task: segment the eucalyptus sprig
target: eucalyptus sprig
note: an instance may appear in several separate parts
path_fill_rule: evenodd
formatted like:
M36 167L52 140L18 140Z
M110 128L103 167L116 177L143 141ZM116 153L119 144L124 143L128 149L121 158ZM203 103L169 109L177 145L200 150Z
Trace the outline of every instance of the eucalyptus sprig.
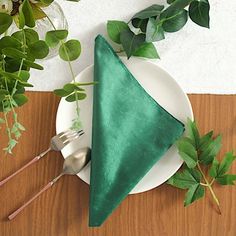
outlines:
M158 53L153 43L165 39L165 33L178 32L187 22L189 17L195 23L203 27L209 28L210 17L209 16L210 6L208 0L166 0L169 5L166 9L164 5L155 4L137 13L127 22L116 20L111 20L107 22L107 32L112 41L122 46L120 52L124 51L129 59L132 56L151 58L159 58Z
M213 184L217 183L221 185L234 185L234 181L236 181L236 174L229 174L228 172L233 162L236 158L236 156L231 152L226 153L221 161L218 160L217 157L222 145L220 135L213 137L213 131L210 132L202 136L200 136L196 123L188 119L186 127L187 131L187 135L178 140L177 145L180 157L184 160L184 167L170 178L167 183L178 188L188 190L185 195L184 206L188 206L195 201L203 197L205 193L205 189L209 190L212 196L214 201L217 205L220 214L221 214L220 205L219 201L213 189ZM208 171L208 177L203 170L205 167Z
M16 145L21 134L25 129L18 119L16 108L20 107L26 103L28 99L25 95L25 87L34 87L28 81L30 77L30 69L43 70L43 67L34 61L47 57L49 52L49 48L53 48L60 44L59 50L59 54L62 59L68 62L73 82L65 85L62 90L56 90L55 93L61 96L67 94L66 100L70 102L76 101L77 109L77 116L73 121L72 128L78 129L81 125L79 117L79 108L78 101L86 97L85 90L80 86L89 85L89 83L85 84L76 83L74 74L71 63L79 57L81 52L81 46L79 41L74 39L66 41L68 34L68 30L57 30L53 25L51 20L44 11L44 7L49 6L54 0L4 0L0 5L0 92L0 111L4 115L0 120L0 124L5 126L6 132L8 136L8 144L5 149L8 153L12 153L12 150ZM45 39L39 39L39 35L34 29L37 20L43 19L47 18L52 24L55 30L47 33ZM19 30L8 36L8 30L14 23ZM13 123L9 121L12 115Z

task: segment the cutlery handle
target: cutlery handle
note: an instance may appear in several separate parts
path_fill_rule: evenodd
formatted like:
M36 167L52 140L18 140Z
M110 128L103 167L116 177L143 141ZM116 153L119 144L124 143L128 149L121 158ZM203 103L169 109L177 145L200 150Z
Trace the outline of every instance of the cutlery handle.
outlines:
M39 155L37 156L27 163L22 167L12 174L1 181L0 182L0 187L6 183L12 178L25 169L29 166L36 162L42 157L48 153L51 149L50 147L49 149L48 149Z
M12 220L13 219L26 207L40 195L45 191L51 187L54 183L52 180L51 182L50 182L35 195L29 200L19 208L10 215L8 217L9 220Z

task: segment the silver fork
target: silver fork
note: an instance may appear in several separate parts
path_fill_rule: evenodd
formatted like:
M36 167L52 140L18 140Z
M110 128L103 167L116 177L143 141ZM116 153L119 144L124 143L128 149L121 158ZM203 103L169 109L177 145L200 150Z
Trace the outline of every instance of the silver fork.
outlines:
M26 168L39 160L49 152L52 151L60 151L67 145L71 142L78 138L84 134L84 132L83 130L75 131L71 130L67 130L58 134L53 137L52 137L49 148L37 156L35 157L18 170L12 174L1 181L0 182L0 186L1 186L6 183L12 178L22 171Z

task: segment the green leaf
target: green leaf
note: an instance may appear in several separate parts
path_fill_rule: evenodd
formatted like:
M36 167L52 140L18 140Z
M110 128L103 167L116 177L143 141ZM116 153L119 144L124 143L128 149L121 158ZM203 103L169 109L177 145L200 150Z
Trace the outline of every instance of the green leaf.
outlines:
M119 44L121 43L120 38L120 33L124 30L125 30L129 29L128 24L122 21L121 21L111 20L113 21L108 21L107 24L107 31L109 36L111 40Z
M22 31L18 31L12 34L13 37L17 39L21 42L24 40L24 34L25 36L26 44L29 45L38 41L39 41L39 37L38 33L34 30L29 28L25 29L24 29L22 33Z
M218 160L215 158L214 159L212 163L211 167L209 171L209 175L213 178L216 178L218 174L219 164Z
M66 101L71 102L73 102L77 100L75 99L82 100L86 98L86 94L85 93L81 93L78 92L74 93L70 95L67 97L66 96Z
M4 77L17 80L20 79L17 74L13 73L11 73L0 70L0 75L4 76Z
M162 5L155 4L151 6L146 8L143 10L135 14L132 18L133 19L137 18L140 19L145 19L156 16L159 16L161 12L164 8L164 6Z
M30 73L28 71L22 70L20 72L18 71L14 74L17 74L18 75L21 81L27 82L30 77Z
M21 26L25 25L32 28L35 26L35 21L32 8L30 3L29 0L24 0L21 6L20 7L20 17L23 18L24 16L24 25L23 22L20 24L22 29L23 27ZM22 21L23 21L23 19L19 20Z
M212 139L213 133L213 131L211 131L209 132L200 138L199 148L200 150L204 150L210 143Z
M51 4L54 0L41 0L39 1L47 5Z
M54 89L54 94L61 97L65 97L71 94L71 92L69 92L63 89L56 89L55 91Z
M167 0L168 5L169 4L172 4L175 0Z
M178 188L184 189L188 189L189 188L193 185L199 184L201 179L201 175L199 171L194 169L189 169L187 168L182 171L183 172L178 172L171 177L167 182L167 184L169 184Z
M13 48L9 48L11 47L2 49L3 54L11 58L22 59L22 58L26 58L27 56L22 52L17 49Z
M4 89L0 89L0 95L8 95L9 94L8 90Z
M69 83L67 85L66 83L63 87L64 90L71 93L75 91L73 90L76 90L77 86L75 84Z
M148 25L147 23L146 36L146 42L152 42L159 41L165 38L164 33L164 31L161 24L160 23L160 22L152 18L149 18Z
M179 151L179 153L181 157L185 162L188 167L190 168L194 168L197 164L197 152L195 148L190 141L186 138L182 138L177 142L177 146Z
M234 181L236 181L236 175L231 174L227 174L216 178L216 180L219 184L224 185L234 185Z
M186 23L188 19L188 12L185 10L176 10L172 12L171 13L170 15L166 14L161 14L160 18L163 23L162 25L164 30L164 31L169 32L176 32L183 28Z
M2 49L7 48L20 48L22 46L21 42L14 38L15 37L8 36L4 36L6 37L2 37L0 40L0 51L2 51Z
M143 43L133 54L134 56L139 57L154 59L160 58L154 45L152 44L154 43Z
M60 46L59 50L59 54L62 59L66 61L73 61L77 59L80 56L81 52L81 45L79 41L77 40L70 40Z
M68 35L68 31L66 30L55 30L53 31L48 31L46 34L45 40L48 46L52 48L55 48L60 42L62 40L66 39Z
M136 28L140 29L142 32L146 32L146 30L148 22L149 19L141 19L135 18L131 20L133 27Z
M138 49L145 41L145 36L144 34L140 34L136 35L130 30L129 29L121 32L120 37L121 43L126 53L128 58L130 58Z
M204 27L209 28L210 16L209 17L210 6L208 1L206 0L202 0L198 1L192 1L189 7L189 15L192 21L199 25L200 26Z
M38 59L42 59L46 57L49 53L49 48L47 44L42 40L40 40L36 42L29 45L28 47L30 51L30 52L34 57L34 58Z
M28 60L24 60L23 66L24 65L28 67L40 70L43 70L43 67L42 66L38 64Z
M45 18L47 16L43 10L41 10L43 9L39 7L35 4L32 4L31 7L32 7L33 15L35 19L35 20L39 20Z
M16 102L17 106L21 106L25 104L28 100L28 99L25 95L21 94L15 94L13 97L14 101Z
M220 150L222 145L221 141L222 139L221 135L219 135L213 140L211 140L210 144L204 148L199 156L199 158L200 162L206 165L211 164L214 159L214 158L218 153Z
M227 152L229 153L226 153L224 158L221 162L219 166L218 175L219 176L221 176L227 172L228 172L228 171L230 168L233 162L236 158L236 156L234 156L232 152Z
M7 30L11 25L13 21L11 16L5 13L0 13L0 27L1 25L0 30L0 35L7 31Z
M186 126L186 130L189 137L193 142L196 149L198 149L200 141L200 137L197 126L195 121L192 121L192 120L188 118L187 121Z
M184 206L186 206L190 205L190 204L204 196L205 192L205 189L199 184L194 184L196 185L192 185L187 192L185 198L184 202Z

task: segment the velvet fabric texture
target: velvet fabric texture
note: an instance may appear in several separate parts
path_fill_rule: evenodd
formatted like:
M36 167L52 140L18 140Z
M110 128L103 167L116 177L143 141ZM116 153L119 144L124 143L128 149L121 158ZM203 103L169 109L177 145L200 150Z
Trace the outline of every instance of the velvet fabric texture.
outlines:
M146 92L122 62L108 43L100 34L95 40L94 79L97 83L94 87L93 116L92 148L89 213L89 227L100 226L150 169L166 152L172 145L184 132L184 125L165 110Z

